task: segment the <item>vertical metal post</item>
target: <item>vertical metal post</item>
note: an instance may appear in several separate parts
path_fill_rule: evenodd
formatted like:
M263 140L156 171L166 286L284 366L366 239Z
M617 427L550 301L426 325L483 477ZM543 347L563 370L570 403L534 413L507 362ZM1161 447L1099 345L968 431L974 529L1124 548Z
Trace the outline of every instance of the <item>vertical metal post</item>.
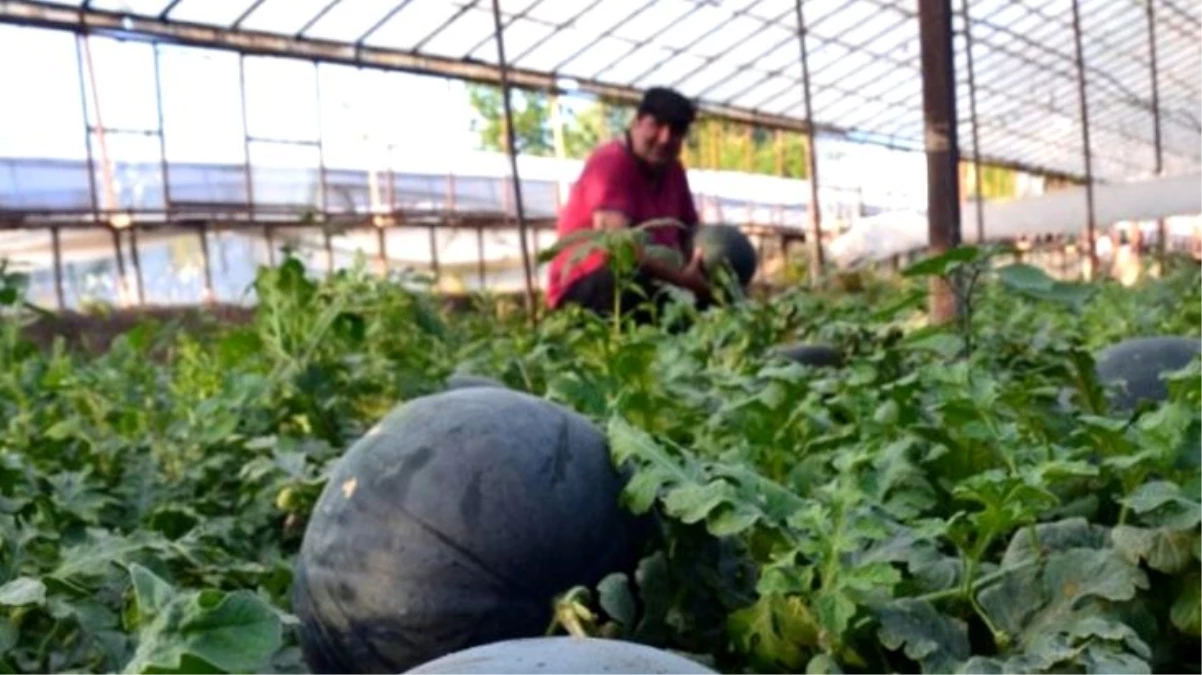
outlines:
M808 64L808 51L806 41L807 30L802 7L802 0L796 0L795 5L802 67L804 107L806 119L807 156L808 160L810 191L810 219L811 259L810 272L811 282L816 283L821 277L824 263L821 236L821 218L818 185L818 176L811 94L811 88Z
M970 0L962 0L962 16L964 24L964 35L966 51L966 61L970 108L970 117L973 147L973 162L975 205L977 241L978 245L984 244L985 238L984 216L982 186L982 169L980 155L979 128L978 122L973 53L972 26L969 9Z
M117 206L103 126L99 96L87 34L80 34L77 38L77 50L82 89L86 108L88 85L90 86L95 117L95 128L85 119L85 133L89 157L90 181L94 203L94 211L98 217L101 211L115 211ZM109 229L112 237L118 281L118 303L124 306L128 293L128 283L120 231L111 220L102 220ZM100 147L105 199L105 208L101 209L96 205L99 195L96 189L94 173L94 160L91 143L93 133L95 133Z
M241 119L244 136L244 149L245 159L244 174L248 225L256 220L256 213L254 195L254 186L251 157L248 106L246 94L245 63L246 58L245 54L239 54L239 78L241 109ZM273 231L273 227L269 224L264 224L264 237L268 255L268 262L270 266L274 267L276 263Z
M86 113L87 103L87 90L84 67L83 41L87 39L85 34L78 34L76 38L77 66L80 85L80 104L84 112L83 139L85 148L92 222L99 222L99 197L96 185L96 170L94 154L91 141L91 127ZM52 241L54 248L56 283L56 292L59 296L60 309L65 309L64 301L61 287L61 236L56 226L52 230Z
M1089 120L1085 69L1081 31L1079 4L1078 0L1072 0L1073 32L1078 80L1078 87L1084 158L1087 221L1086 225L1087 247L1091 280L1099 273L1099 265L1097 256L1095 236L1095 208L1091 146L1089 132Z
M52 225L50 229L52 242L53 264L53 271L56 297L58 309L61 311L66 309L63 279L61 236L60 228L56 225Z
M203 293L202 301L206 304L214 303L215 295L212 278L212 269L208 236L208 222L202 220L198 226L198 237L200 241L203 271Z
M84 132L83 137L87 159L89 192L92 209L92 220L99 220L99 197L96 186L96 171L94 154L91 142L91 126L86 114L87 102L87 88L85 74L83 47L83 41L87 39L85 34L76 35L77 63L80 85L81 106L84 111Z
M959 157L957 136L954 56L951 0L925 0L919 4L919 20L923 85L923 104L928 181L928 216L929 246L933 254L938 255L958 246L961 240L958 163ZM959 314L956 291L949 280L937 277L931 281L929 310L932 323L946 323Z
M438 250L437 230L438 226L437 223L430 223L428 227L428 241L430 249L432 275L435 285L439 284L440 280L440 264Z
M477 264L478 279L481 292L486 289L485 247L484 236L484 226L478 222L476 227L478 258Z
M512 174L520 243L525 277L527 310L533 320L535 317L535 295L529 248L527 244L527 229L517 157L508 71L504 48L504 41L499 0L492 0L492 5L494 24L494 36L497 47L505 121L506 147Z
M720 170L722 166L720 150L721 142L721 121L712 117L709 121L709 152L711 165L710 168L714 170Z
M785 148L783 131L776 129L774 133L775 157L775 174L781 177L785 177L785 156L784 152Z
M1154 0L1146 0L1146 11L1149 45L1151 86L1152 98L1151 102L1153 119L1155 173L1159 177L1163 170L1163 163L1162 140L1159 97L1158 67L1155 23ZM1157 255L1162 268L1166 264L1167 246L1167 230L1165 218L1157 218L1158 241L1157 246Z
M386 277L388 272L388 259L386 235L386 225L382 223L376 225L378 252L378 266L381 277Z
M755 155L755 127L749 124L745 128L745 139L746 143L745 150L744 163L746 172L750 173L754 173Z
M333 274L335 267L335 257L332 240L330 219L328 173L325 161L324 150L324 135L320 78L320 66L318 61L314 60L315 98L314 102L316 107L318 126L316 143L319 156L319 200L320 205L323 240L327 261L327 274Z
M132 220L129 225L131 262L134 271L136 295L139 306L144 305L145 301L144 285L140 263L140 256L138 246L138 239L137 235L138 225L137 220Z

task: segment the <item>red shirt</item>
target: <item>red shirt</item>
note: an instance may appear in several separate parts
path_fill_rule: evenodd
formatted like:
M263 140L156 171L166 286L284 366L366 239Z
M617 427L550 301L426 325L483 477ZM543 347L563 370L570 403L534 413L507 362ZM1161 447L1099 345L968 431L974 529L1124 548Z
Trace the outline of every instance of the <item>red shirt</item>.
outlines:
M699 221L683 165L678 161L672 163L660 178L654 178L619 139L598 147L588 158L559 215L556 235L561 239L576 232L593 229L593 214L598 210L612 210L621 212L635 225L655 218L674 218L693 228ZM577 279L602 267L606 260L606 253L598 249L572 263L572 258L577 246L587 246L590 242L584 241L562 250L549 264L546 300L551 308L558 306L562 294ZM648 233L654 243L675 248L683 253L683 232L680 228L669 225L649 228Z

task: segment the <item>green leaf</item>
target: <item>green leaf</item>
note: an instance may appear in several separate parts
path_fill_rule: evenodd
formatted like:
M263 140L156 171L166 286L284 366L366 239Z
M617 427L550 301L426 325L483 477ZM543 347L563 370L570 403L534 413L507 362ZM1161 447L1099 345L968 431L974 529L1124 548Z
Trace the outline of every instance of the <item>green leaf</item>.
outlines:
M910 599L902 599L874 609L880 625L878 632L881 642L887 649L896 650L903 647L907 657L920 664L924 673L936 673L951 672L971 654L967 626L963 621L939 613L929 602Z
M598 585L598 597L601 608L613 619L624 626L633 627L636 617L636 606L626 575L619 573L614 573L605 577Z
M0 605L5 606L44 605L46 598L46 588L43 582L39 579L28 577L19 577L0 586Z
M133 562L129 567L130 574L140 615L143 620L149 620L161 612L175 597L175 591L170 585L147 569Z
M783 669L787 672L794 672L800 669L806 661L807 652L818 644L819 628L813 616L799 598L768 595L760 597L755 604L731 613L727 621L727 629L736 646L752 658L753 667L761 671Z
M1088 638L1095 637L1114 642L1122 643L1129 647L1133 653L1144 659L1151 658L1151 651L1133 628L1119 621L1109 619L1103 616L1094 615L1082 617L1073 626L1069 633L1073 638Z
M1146 560L1150 568L1169 574L1174 574L1183 570L1192 563L1193 553L1198 536L1196 532L1185 530L1151 529L1120 525L1111 530L1111 538L1115 548L1134 564L1139 564L1142 560Z
M719 505L729 501L733 493L728 483L717 481L703 485L693 484L684 485L670 490L665 496L663 501L666 512L686 523L692 524L703 520Z
M7 617L0 617L0 657L8 653L12 648L18 644L20 632L16 625Z
M856 612L856 605L854 601L841 591L825 590L819 593L814 604L815 612L822 627L836 635L842 635L847 629Z
M1029 562L1009 569L1000 580L981 590L978 595L980 605L998 629L1015 638L1015 655L1024 659L1017 667L1021 673L1046 669L1066 658L1073 658L1079 651L1073 646L1085 636L1091 638L1101 632L1099 620L1118 622L1117 617L1111 616L1110 603L1130 600L1149 585L1145 574L1112 549L1073 548L1050 554L1042 568ZM1114 647L1141 659L1148 649L1131 631L1121 628L1107 628L1108 634L1123 634L1122 644ZM1015 665L1008 662L1007 669Z
M1195 499L1187 498L1183 491L1177 484L1166 481L1153 481L1142 485L1121 501L1134 512L1140 515L1146 523L1179 530L1195 528L1202 522L1202 505Z
M1196 566L1192 572L1180 579L1170 613L1171 622L1176 629L1186 635L1196 639L1202 636L1202 588L1202 574Z
M826 653L816 655L807 663L805 671L806 675L841 675L843 671L835 660Z
M608 426L611 453L618 466L634 461L639 468L623 490L623 499L628 507L636 513L644 513L649 509L661 492L678 485L689 485L695 483L694 476L682 466L646 432L635 427L620 417L612 417Z
M1182 500L1182 492L1180 487L1174 483L1166 481L1154 481L1143 484L1121 501L1135 512L1140 514L1148 512L1167 504Z
M1025 296L1073 305L1077 305L1087 299L1093 292L1087 285L1058 281L1051 277L1041 269L1025 263L1012 263L996 270L999 281L1006 287Z
M756 524L762 518L761 514L743 505L734 505L724 504L718 506L711 512L707 521L707 530L716 537L726 537L741 534Z
M1034 290L1047 291L1053 287L1055 280L1040 268L1024 263L1013 263L997 268L995 272L1000 282L1011 289L1018 290Z
M256 672L282 643L282 627L276 613L262 599L247 591L238 591L228 594L215 591L204 591L175 597L154 620L140 631L137 651L123 671L127 673L168 673L191 672L200 666L207 665L222 672Z
M951 271L967 263L975 262L980 256L981 252L978 248L966 245L951 249L940 255L928 257L917 262L902 271L902 275L908 277L937 276L945 276Z
M1051 523L1042 523L1022 528L1014 533L1001 561L1002 567L1014 567L1048 554L1066 551L1077 548L1099 549L1106 546L1108 533L1105 527L1091 523L1081 517L1074 517ZM1038 543L1038 549L1033 549L1032 526L1034 530L1034 538Z
M1147 661L1109 646L1099 646L1092 644L1084 650L1080 660L1085 666L1085 671L1091 675L1151 675L1152 670Z
M960 336L948 332L942 327L916 331L905 339L903 343L914 350L932 352L946 359L955 358L964 348L964 339Z

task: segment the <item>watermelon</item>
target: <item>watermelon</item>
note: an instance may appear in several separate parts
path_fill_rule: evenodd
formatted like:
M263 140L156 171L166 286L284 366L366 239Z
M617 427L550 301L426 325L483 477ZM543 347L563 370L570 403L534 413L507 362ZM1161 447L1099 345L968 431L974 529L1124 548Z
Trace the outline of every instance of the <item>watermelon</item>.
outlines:
M506 388L505 384L491 377L476 375L465 373L455 373L448 377L446 381L446 388L450 390L459 389L481 387Z
M624 477L612 466L605 436L584 416L546 400L510 389L475 387L441 392L399 405L337 461L309 520L295 566L293 601L304 659L314 673L398 672L462 649L503 640L543 635L551 619L554 597L578 585L593 587L610 572L634 572L647 531L647 518L634 518L618 504Z
M1155 403L1166 400L1169 392L1162 375L1186 367L1202 350L1202 343L1196 338L1173 336L1154 336L1129 339L1111 346L1094 355L1098 378L1103 385L1113 389L1112 403L1118 410L1133 410L1141 399Z
M749 285L758 268L758 255L749 238L738 227L722 224L699 226L695 236L694 245L702 251L704 267L712 277L715 271L725 266L735 275L741 285L745 288Z
M473 648L452 654L407 671L414 674L467 674L490 673L502 674L537 673L688 674L706 674L715 672L695 662L672 653L637 643L618 640L561 636L511 640Z
M843 363L843 357L840 351L831 345L821 344L814 344L797 343L775 347L775 352L780 355L799 364L818 367L841 367Z

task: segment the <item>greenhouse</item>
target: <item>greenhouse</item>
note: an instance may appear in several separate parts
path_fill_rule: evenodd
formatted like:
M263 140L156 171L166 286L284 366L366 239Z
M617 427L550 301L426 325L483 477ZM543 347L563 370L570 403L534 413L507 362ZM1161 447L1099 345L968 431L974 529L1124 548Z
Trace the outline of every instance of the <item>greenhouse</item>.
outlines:
M1202 642L1202 5L1173 0L0 0L0 671L164 673L533 672L814 673L1199 673Z

